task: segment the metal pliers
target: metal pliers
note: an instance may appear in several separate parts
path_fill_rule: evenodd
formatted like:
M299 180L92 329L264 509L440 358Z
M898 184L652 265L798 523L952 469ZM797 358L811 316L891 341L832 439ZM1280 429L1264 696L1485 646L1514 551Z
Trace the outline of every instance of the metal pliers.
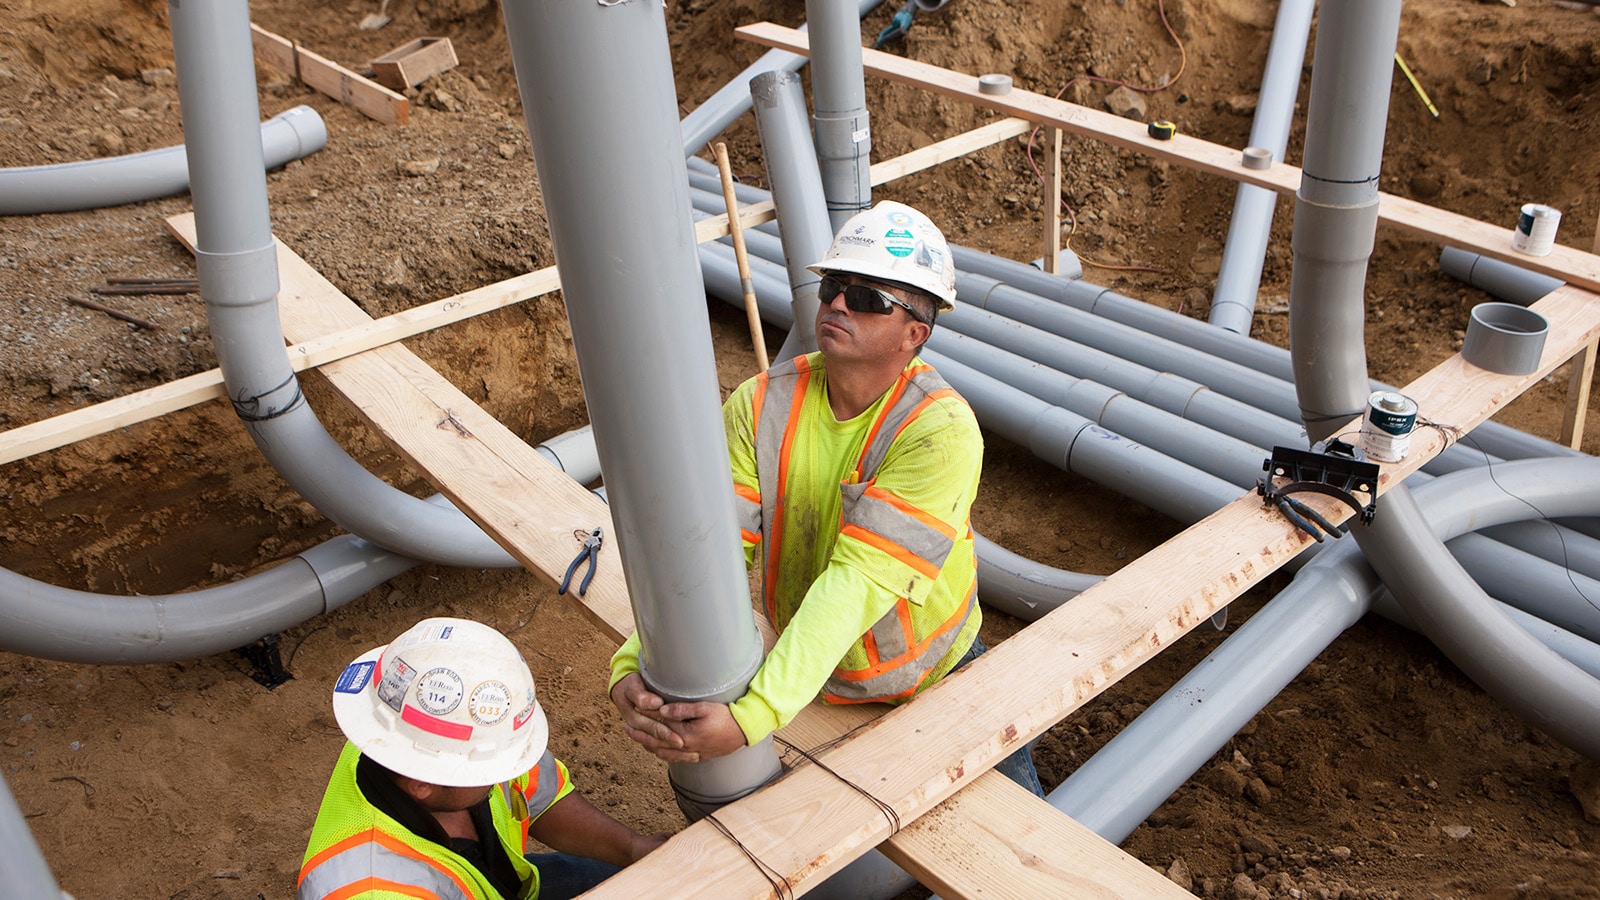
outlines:
M579 584L577 591L578 597L583 597L592 581L597 567L598 555L603 542L603 532L601 527L597 526L584 538L580 552L570 563L558 588L558 595L566 594L570 586L572 578L580 564L587 560L589 564L588 569Z

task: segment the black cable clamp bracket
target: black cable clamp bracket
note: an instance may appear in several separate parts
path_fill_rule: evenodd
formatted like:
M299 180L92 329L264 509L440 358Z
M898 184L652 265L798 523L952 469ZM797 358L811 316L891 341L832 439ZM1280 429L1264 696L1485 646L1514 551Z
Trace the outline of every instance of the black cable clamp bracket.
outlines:
M1377 487L1380 470L1377 464L1367 461L1361 449L1335 438L1313 445L1310 451L1280 446L1274 447L1272 455L1262 466L1268 475L1257 482L1257 491L1267 504L1273 505L1298 528L1320 542L1328 535L1338 538L1343 535L1339 528L1306 504L1289 495L1301 492L1314 492L1333 497L1349 505L1364 524L1371 524L1376 513ZM1369 499L1363 504L1357 497L1358 492Z

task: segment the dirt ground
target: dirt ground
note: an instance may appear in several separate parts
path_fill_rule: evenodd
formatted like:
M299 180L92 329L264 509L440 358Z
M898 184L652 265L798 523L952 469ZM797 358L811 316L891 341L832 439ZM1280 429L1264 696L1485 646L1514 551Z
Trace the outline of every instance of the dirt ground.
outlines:
M237 654L140 667L76 665L0 653L0 768L63 887L79 898L287 898L340 736L328 709L330 683L344 663L426 615L469 615L509 632L531 661L560 755L594 802L643 831L681 828L661 767L622 737L604 693L608 645L539 576L423 567L279 637L292 680L269 691ZM1599 838L1568 785L1579 758L1491 701L1424 640L1373 618L1342 637L1123 845L1206 897L1596 897ZM553 264L498 5L484 0L396 0L386 29L357 29L377 1L257 0L255 22L360 72L370 59L421 35L450 35L462 64L413 90L412 124L385 127L267 67L259 72L262 117L307 103L328 122L329 147L268 176L275 233L375 317ZM6 465L0 477L0 566L56 585L111 594L157 594L224 582L262 569L336 533L266 465L221 404L208 404ZM1382 188L1507 227L1521 202L1546 202L1564 211L1559 242L1588 249L1600 209L1600 144L1592 103L1600 73L1600 17L1554 0L1417 0L1406 5L1398 48L1440 112L1437 119L1396 71ZM160 225L190 205L186 196L108 209L0 219L0 428L16 427L215 366L202 306L196 295L104 298L160 327L147 331L63 301L113 276L193 277L193 262ZM1021 87L1100 106L1116 79L1146 88L1147 115L1223 145L1244 146L1276 7L1246 0L1168 0L1165 30L1158 4L1091 0L958 0L918 21L894 52L967 73L1009 72ZM0 14L0 167L32 166L149 150L182 142L166 6L149 0L14 0ZM1093 261L1088 278L1149 302L1204 318L1234 197L1233 185L1069 138L1064 196L1079 221L1070 245ZM1000 543L1051 565L1107 574L1177 532L1178 526L991 437L974 526ZM409 345L525 439L538 442L586 420L563 309L553 295L416 338ZM1371 375L1402 385L1459 348L1468 310L1485 296L1437 272L1438 247L1381 231L1369 278L1368 350ZM1040 197L1026 142L1018 139L877 190L928 210L956 241L1019 259L1039 255ZM804 19L801 0L688 0L667 9L681 108L691 110L761 52L731 38L736 24ZM1036 754L1047 788L1060 781L1225 636L1204 626L1046 735ZM868 78L877 160L983 124L989 113ZM367 432L315 376L306 387L328 428L374 471L416 494L428 485ZM1280 202L1253 333L1285 343L1292 209ZM754 371L742 316L714 301L709 306L724 391ZM1561 370L1503 413L1502 420L1552 439L1559 429L1567 375ZM755 128L747 116L725 134L740 174L761 179ZM1281 575L1233 605L1230 630L1286 581ZM985 635L995 644L1021 624L990 612ZM888 26L892 3L863 21L864 40ZM406 164L435 159L431 175L405 175ZM1292 135L1289 158L1298 161L1304 127Z

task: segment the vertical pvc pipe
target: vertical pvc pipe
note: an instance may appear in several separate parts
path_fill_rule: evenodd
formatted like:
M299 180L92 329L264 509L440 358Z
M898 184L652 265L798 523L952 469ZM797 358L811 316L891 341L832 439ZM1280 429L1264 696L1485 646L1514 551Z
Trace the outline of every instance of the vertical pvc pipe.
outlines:
M808 137L805 116L806 107L799 77L791 73L770 73L751 80L750 89L780 230L783 254L790 279L794 325L776 357L776 362L816 350L815 321L818 308L817 287L820 277L805 267L823 258L833 237L816 152Z
M1293 241L1294 261L1291 289L1290 350L1301 413L1313 443L1363 411L1369 392L1364 345L1364 291L1368 261L1373 250L1378 210L1378 181L1399 18L1400 0L1363 0L1323 9L1316 43L1301 186L1297 194ZM1339 30L1348 15L1352 18L1349 31ZM1371 19L1353 19L1355 7Z
M737 530L705 293L699 267L662 0L599 3L503 0L502 7L594 434L642 646L641 664L646 682L669 699L728 702L741 696L762 659ZM714 761L671 765L670 776L687 809L714 806L744 795L779 773L771 739Z
M1238 188L1208 321L1215 326L1241 334L1249 334L1276 205L1277 192L1242 182ZM1262 87L1249 139L1251 146L1269 149L1277 161L1285 158L1314 7L1314 0L1281 0L1263 75Z
M756 62L737 75L682 120L684 154L693 154L706 145L750 107L750 95L746 88L748 82L764 73L783 71L794 73L809 60L806 56L775 49L767 52ZM857 18L863 18L881 4L882 0L857 0ZM801 25L798 30L807 31L809 26Z
M169 7L191 195L195 210L197 268L216 355L235 408L255 443L286 481L323 514L351 532L396 553L418 559L477 567L514 565L508 554L457 510L429 504L395 489L358 465L329 436L304 398L285 349L277 310L278 264L270 223L247 3L242 0L182 3L170 0Z
M813 119L817 152L833 232L856 213L871 207L869 115L865 105L864 75L859 18L847 4L826 0L807 0L807 17L810 28L812 60Z

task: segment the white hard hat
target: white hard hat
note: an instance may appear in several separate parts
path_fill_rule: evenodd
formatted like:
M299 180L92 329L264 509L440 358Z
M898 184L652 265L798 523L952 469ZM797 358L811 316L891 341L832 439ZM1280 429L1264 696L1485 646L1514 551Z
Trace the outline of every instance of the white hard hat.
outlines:
M497 784L519 776L539 763L548 743L548 722L535 697L534 680L520 652L503 634L481 623L457 618L429 618L418 623L386 646L371 650L348 665L337 679L333 695L334 716L346 737L366 756L398 774L441 786L474 787Z
M822 260L807 267L816 274L847 273L902 284L933 295L941 312L952 309L956 293L954 264L945 238L928 217L911 207L894 201L883 201L849 219L839 230Z

